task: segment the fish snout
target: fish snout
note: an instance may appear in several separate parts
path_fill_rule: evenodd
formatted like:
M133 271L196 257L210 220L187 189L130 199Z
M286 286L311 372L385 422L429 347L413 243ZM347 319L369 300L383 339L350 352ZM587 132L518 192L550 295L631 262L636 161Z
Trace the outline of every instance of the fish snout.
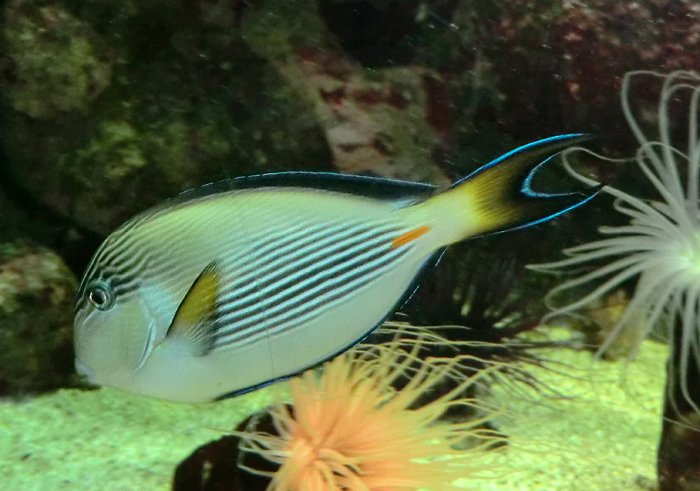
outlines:
M87 378L90 383L94 381L95 370L91 367L79 359L77 357L75 360L75 368L77 373Z

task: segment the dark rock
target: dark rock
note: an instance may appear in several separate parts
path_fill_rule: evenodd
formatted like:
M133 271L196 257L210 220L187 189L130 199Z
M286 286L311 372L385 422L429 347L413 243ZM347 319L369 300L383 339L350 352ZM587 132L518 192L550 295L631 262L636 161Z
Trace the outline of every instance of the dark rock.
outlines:
M478 31L477 42L490 62L493 79L503 96L502 110L498 122L501 131L521 135L560 133L564 130L593 130L608 137L629 134L618 104L622 76L630 70L655 70L665 72L681 69L697 69L700 63L700 12L693 1L655 0L646 2L594 0L582 4L545 0L515 0L508 2L484 2L475 8L484 28ZM654 83L644 91L654 101L659 88Z
M319 0L319 12L328 28L338 39L341 46L346 53L356 59L364 66L373 67L406 65L412 62L420 45L414 38L419 34L420 24L416 21L421 4L420 0L409 0L382 2L367 0L339 1L334 0Z
M240 466L244 466L258 470L270 472L276 470L276 466L258 455L239 449L240 437L228 435L201 446L177 466L174 474L172 491L264 491L271 480L267 477L253 474ZM272 434L276 433L270 413L263 410L248 417L237 426L236 431L258 431Z
M670 355L667 361L667 373L663 414L662 431L658 448L657 468L660 491L700 491L700 412L700 362L697 351L688 347L688 360L681 361L682 345L682 330L689 326L683 326L679 315L675 319L673 342Z
M74 356L72 340L73 308L76 286L76 279L57 255L45 248L24 243L17 242L0 244L0 347L0 396L17 396L56 389L62 387L80 385L74 370Z

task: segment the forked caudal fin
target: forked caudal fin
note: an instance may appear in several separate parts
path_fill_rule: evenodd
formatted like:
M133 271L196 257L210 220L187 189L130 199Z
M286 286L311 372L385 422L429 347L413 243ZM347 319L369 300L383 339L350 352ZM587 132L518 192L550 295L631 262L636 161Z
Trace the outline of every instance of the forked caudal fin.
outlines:
M577 192L554 194L536 192L531 187L531 181L537 170L560 151L591 138L584 134L567 134L544 139L520 147L481 167L446 191L431 198L424 203L432 216L449 222L450 231L445 230L443 235L444 245L477 235L521 228L545 221L585 203L599 191L600 186Z

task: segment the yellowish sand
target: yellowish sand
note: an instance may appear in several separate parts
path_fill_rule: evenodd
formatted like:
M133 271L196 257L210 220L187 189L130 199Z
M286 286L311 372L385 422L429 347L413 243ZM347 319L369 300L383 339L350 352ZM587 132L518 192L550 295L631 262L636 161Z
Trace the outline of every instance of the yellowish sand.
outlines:
M656 452L661 426L662 397L667 350L665 346L646 341L635 363L591 363L591 355L584 352L557 351L548 353L548 357L567 365L560 367L565 376L539 369L531 370L538 378L569 397L562 399L544 398L535 402L502 394L508 414L496 425L511 437L512 444L496 462L508 470L502 477L487 481L464 483L465 487L477 490L541 491L641 491L648 488L639 484L654 485L656 478Z

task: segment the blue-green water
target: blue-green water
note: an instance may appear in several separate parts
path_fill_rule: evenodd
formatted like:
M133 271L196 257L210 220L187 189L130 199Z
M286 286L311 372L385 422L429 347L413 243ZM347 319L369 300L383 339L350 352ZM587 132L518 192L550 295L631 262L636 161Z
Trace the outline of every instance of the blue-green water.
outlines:
M665 78L641 74L624 89L632 120L622 112L623 76L637 69L668 74L678 70L700 71L700 11L694 1L416 0L233 0L137 2L133 0L7 0L0 4L0 399L0 481L6 489L169 489L175 466L193 451L270 402L269 389L203 406L169 404L106 388L91 391L74 370L73 331L74 295L90 258L106 236L127 219L187 189L236 176L285 171L323 171L401 179L445 187L513 148L550 136L582 132L599 137L583 145L607 157L633 157L643 142L629 128L634 120L647 141L667 137L656 149L669 170L678 167L681 197L693 205L693 186L686 183L700 155L686 137L696 135L697 107L689 94L699 85L691 73L675 80L692 88L662 92ZM494 423L510 439L506 450L492 456L495 478L459 483L475 489L534 490L653 490L664 391L666 347L646 342L636 360L628 365L621 385L624 361L592 361L590 352L565 348L534 352L564 365L548 364L549 371L526 365L536 378L565 397L559 400L526 389L515 394L495 388L503 413ZM516 341L546 313L545 294L566 278L525 269L527 264L561 261L563 249L600 239L598 226L628 224L628 218L613 210L611 196L604 192L586 205L541 224L507 234L476 238L456 247L423 278L424 288L393 318L421 324L467 324L481 341ZM571 323L576 347L582 342L598 347L635 290L634 275L583 313L594 321ZM579 154L583 176L617 186L634 197L661 199L648 178L635 163L612 162ZM528 185L555 194L582 187L554 160ZM636 318L614 353L623 359L638 329L651 328ZM573 289L559 299L563 305L586 293ZM487 351L478 355L513 359L513 352ZM512 337L495 327L517 327ZM676 280L692 267L667 276ZM530 351L514 349L517 360Z

